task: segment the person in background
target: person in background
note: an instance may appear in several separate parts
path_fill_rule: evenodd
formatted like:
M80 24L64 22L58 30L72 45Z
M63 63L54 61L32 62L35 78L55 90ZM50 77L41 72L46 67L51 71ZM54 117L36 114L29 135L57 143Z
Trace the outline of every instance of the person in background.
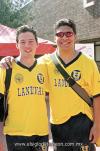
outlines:
M18 49L20 53L19 55L12 64L12 73L10 87L8 95L8 115L5 122L4 129L4 134L6 137L8 151L43 151L47 151L48 135L48 121L46 105L45 100L45 92L48 88L47 89L48 82L47 84L46 68L44 63L39 61L34 58L36 47L37 49L38 43L36 31L32 28L27 25L23 25L25 26L22 26L17 29L16 38L16 46ZM0 68L0 97L4 97L5 85L4 81L6 72L4 68Z
M51 55L46 55L40 58L40 60L44 60L45 64L46 64L49 83L49 94L50 114L51 130L53 138L54 146L54 150L57 151L95 151L95 146L94 144L100 145L100 116L99 118L100 112L100 75L95 62L92 58L89 57L80 52L75 51L76 33L76 27L75 22L69 19L62 19L58 21L57 21L55 25L55 41L57 45L57 48L53 55L55 55L55 56L59 63L68 73L81 87L85 89L90 96L93 96L93 107L90 107L77 93L73 91L69 84L65 80L62 76L57 70L51 58ZM6 60L4 59L1 63L2 66L7 67L7 61L10 65L12 61Z

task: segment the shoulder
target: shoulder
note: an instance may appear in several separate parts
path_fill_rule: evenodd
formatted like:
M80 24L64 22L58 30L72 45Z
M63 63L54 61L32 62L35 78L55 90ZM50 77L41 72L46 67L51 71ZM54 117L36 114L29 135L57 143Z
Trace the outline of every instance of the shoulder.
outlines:
M41 57L37 59L37 62L43 64L47 64L51 61L50 54L46 54Z
M5 74L7 69L0 67L0 74L4 74L3 73Z
M94 59L88 55L87 55L83 53L82 54L81 56L84 62L85 61L87 62L85 63L94 64L96 63Z
M6 69L2 68L0 68L0 83L1 81L4 82L5 81L6 73Z
M82 53L81 58L81 60L86 68L87 69L88 69L90 70L88 71L93 70L91 71L96 70L98 71L98 67L94 59L88 55Z

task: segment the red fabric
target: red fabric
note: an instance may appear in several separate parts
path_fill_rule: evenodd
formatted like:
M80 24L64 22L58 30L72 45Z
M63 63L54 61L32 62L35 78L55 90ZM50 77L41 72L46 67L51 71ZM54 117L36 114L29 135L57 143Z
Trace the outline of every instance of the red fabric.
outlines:
M11 43L5 44L6 43L2 44L4 43L0 44L0 56L18 56L19 52L16 48L16 47L15 43Z

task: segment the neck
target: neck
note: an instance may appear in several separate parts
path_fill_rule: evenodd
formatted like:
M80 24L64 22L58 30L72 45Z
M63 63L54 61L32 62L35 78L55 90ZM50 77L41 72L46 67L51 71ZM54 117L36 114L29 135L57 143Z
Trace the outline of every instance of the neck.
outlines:
M57 53L58 51L58 54L62 60L66 63L70 62L72 60L77 56L78 52L77 52L73 49L68 50L70 49L66 50L62 50L58 48Z
M32 56L23 56L19 55L21 56L17 57L18 62L19 61L24 65L28 67L32 66L35 61L35 60L34 56L30 55Z

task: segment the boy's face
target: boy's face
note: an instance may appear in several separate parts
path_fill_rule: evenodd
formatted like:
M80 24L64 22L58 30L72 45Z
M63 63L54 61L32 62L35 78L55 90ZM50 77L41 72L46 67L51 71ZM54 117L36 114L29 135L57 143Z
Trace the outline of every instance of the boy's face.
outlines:
M36 49L38 45L38 43L37 43L34 35L32 34L34 33L29 32L26 32L19 34L18 39L18 43L16 45L17 48L19 49L20 53L25 54L35 54Z
M57 47L59 47L61 49L66 50L70 48L73 48L74 47L76 38L75 33L74 33L72 28L68 26L63 26L59 27L56 31L55 37L55 41L57 45Z

